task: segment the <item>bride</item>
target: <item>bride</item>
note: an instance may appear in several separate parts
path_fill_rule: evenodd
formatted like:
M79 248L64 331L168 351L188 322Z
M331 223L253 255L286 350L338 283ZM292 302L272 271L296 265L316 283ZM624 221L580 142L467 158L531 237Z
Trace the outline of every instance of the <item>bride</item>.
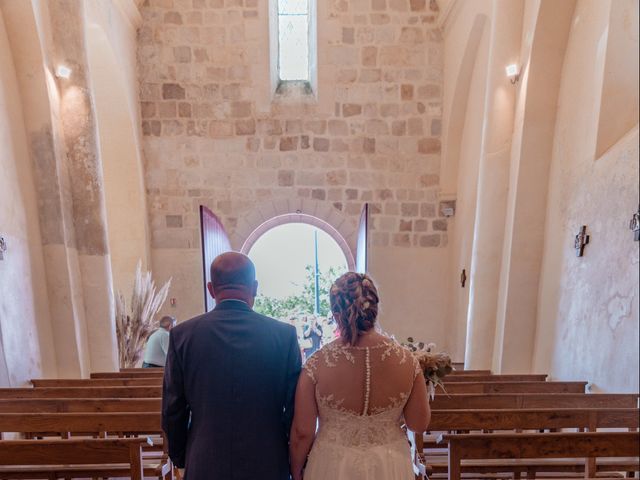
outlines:
M349 272L337 279L330 291L331 308L340 330L340 338L325 346L308 359L299 380L296 392L295 412L291 435L290 455L293 480L405 480L414 480L411 454L406 434L401 427L402 423L417 434L425 431L431 418L425 381L418 363L410 352L374 329L378 311L378 293L373 281L366 275Z

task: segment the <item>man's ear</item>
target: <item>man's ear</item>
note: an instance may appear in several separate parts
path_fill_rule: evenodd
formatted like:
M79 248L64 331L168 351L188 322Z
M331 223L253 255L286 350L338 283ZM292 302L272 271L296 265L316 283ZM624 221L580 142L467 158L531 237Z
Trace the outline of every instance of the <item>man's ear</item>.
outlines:
M210 282L208 282L207 285L207 289L213 299L215 299L215 295L212 283Z

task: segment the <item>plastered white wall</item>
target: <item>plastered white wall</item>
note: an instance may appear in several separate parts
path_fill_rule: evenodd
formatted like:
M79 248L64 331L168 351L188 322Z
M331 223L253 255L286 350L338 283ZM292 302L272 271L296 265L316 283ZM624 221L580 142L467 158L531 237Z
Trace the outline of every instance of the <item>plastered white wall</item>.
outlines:
M0 9L0 235L4 236L8 246L0 267L0 385L20 386L35 378L55 372L54 355L51 339L51 330L37 213L37 206L19 93L11 51L2 14Z
M538 307L538 325L533 367L560 379L586 379L594 384L594 389L604 391L635 392L638 388L638 247L627 224L638 205L638 126L634 128L599 159L595 155L600 102L608 31L618 26L608 25L610 1L581 1L577 3L563 68L551 170L542 276ZM581 225L586 225L591 238L584 257L577 258L573 246L574 237ZM637 55L637 45L628 55Z

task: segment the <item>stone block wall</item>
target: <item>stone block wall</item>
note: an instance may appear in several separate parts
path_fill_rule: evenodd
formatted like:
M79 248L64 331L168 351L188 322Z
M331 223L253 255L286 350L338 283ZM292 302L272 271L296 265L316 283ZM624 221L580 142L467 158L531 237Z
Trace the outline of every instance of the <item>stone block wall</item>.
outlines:
M318 6L318 95L296 93L274 94L270 91L268 13L267 0L144 0L141 9L143 24L139 31L138 52L142 122L152 249L199 249L198 205L205 204L218 214L236 242L244 241L236 231L241 220L265 202L308 200L325 206L355 226L364 202L371 202L372 244L377 247L435 248L447 245L447 221L439 215L437 192L439 187L443 47L441 33L435 22L438 12L434 0L322 0Z

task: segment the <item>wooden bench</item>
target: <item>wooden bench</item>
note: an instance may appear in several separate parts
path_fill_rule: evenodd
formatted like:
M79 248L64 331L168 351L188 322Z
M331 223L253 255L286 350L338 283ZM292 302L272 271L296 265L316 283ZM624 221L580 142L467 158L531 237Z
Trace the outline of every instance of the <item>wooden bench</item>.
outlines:
M171 466L163 437L160 412L151 413L135 412L124 413L6 413L0 414L0 439L3 433L17 433L24 434L27 439L54 437L66 439L80 436L98 438L107 438L111 436L124 437L141 437L153 436L157 437L150 452L145 454L145 476L152 476L158 478L164 478L171 473Z
M492 373L491 370L469 370L457 369L449 373L450 376L461 375L489 375Z
M462 382L458 383L452 382L446 383L444 388L448 394L480 393L584 393L587 382L482 382L477 382Z
M637 408L639 394L488 394L484 395L470 394L447 395L443 393L437 393L431 404L432 409L477 409L554 408Z
M29 434L47 433L64 438L69 438L72 434L105 438L110 435L162 435L161 418L160 412L144 413L140 412L93 413L85 412L83 413L0 413L0 432L11 432Z
M0 478L26 478L33 479L40 478L52 480L59 478L129 477L133 480L144 480L142 446L152 444L148 439L84 439L82 440L21 440L0 442Z
M481 431L485 433L493 431L508 430L515 432L526 430L556 430L569 428L584 431L595 431L602 428L611 428L638 429L640 422L640 412L637 408L617 409L599 408L601 409L510 409L488 410L433 410L428 432L443 432L454 433L458 431L468 432ZM434 437L430 435L423 436L410 433L410 439L416 455L416 461L421 464L427 463L431 472L436 474L446 472L447 465L433 459L433 456L441 453L436 445L430 439ZM430 461L425 461L425 453L429 454Z
M161 398L143 399L82 399L74 398L72 399L8 399L0 400L0 413L70 413L93 412L97 413L104 412L161 412Z
M530 430L574 428L593 431L599 428L638 428L640 424L640 410L636 408L573 408L569 409L506 409L484 410L433 410L429 430L436 431L509 430Z
M152 378L163 377L164 371L157 372L155 371L144 371L140 372L99 372L91 373L90 376L91 379L105 379L120 378L124 379L129 378Z
M132 387L62 387L40 388L4 388L0 389L0 399L39 398L161 398L162 388L150 386L142 387L134 386Z
M159 372L164 372L164 368L121 368L119 371L122 373L140 373Z
M522 375L516 374L498 375L500 374L480 375L467 375L463 373L461 374L448 376L444 378L445 388L448 383L469 382L539 382L546 381L548 375L544 374L524 374Z
M146 378L117 379L36 379L30 380L34 387L39 388L64 387L95 387L118 386L122 387L127 386L161 386L163 381L163 377L151 378Z
M640 434L636 432L592 432L584 433L504 434L491 434L443 435L439 442L448 444L448 480L460 480L462 471L468 467L461 463L465 460L517 459L572 459L568 463L576 465L583 470L586 478L595 477L597 465L588 461L576 462L575 458L613 457L618 458L633 457L624 461L609 463L607 469L623 467L626 471L638 471L638 458L640 442ZM550 464L545 470L550 472L565 471L560 462ZM504 463L506 469L498 471L511 471L517 467L516 461L511 464ZM489 466L483 471L496 471L497 467ZM483 470L480 468L473 471Z

